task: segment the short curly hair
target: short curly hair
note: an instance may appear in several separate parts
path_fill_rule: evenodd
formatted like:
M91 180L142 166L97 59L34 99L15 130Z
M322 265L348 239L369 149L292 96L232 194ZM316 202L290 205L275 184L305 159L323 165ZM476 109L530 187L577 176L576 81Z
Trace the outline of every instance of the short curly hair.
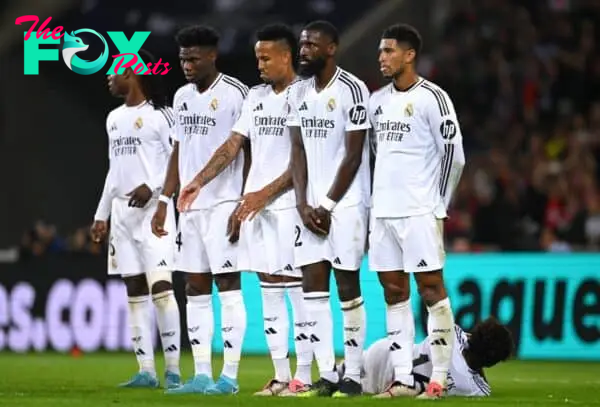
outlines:
M494 317L489 318L476 324L471 332L468 340L469 346L469 352L474 363L482 367L489 367L493 366L499 362L507 360L513 354L514 348L514 343L512 335L506 326L502 324Z

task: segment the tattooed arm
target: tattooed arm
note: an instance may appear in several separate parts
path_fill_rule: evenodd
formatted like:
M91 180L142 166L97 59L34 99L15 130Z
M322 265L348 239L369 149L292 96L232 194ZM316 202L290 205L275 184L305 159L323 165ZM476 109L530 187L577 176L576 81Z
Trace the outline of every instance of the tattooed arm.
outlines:
M195 176L194 180L199 183L199 187L204 187L223 171L235 158L244 145L245 137L240 134L233 132L226 142L221 145L214 153L209 161L201 171Z

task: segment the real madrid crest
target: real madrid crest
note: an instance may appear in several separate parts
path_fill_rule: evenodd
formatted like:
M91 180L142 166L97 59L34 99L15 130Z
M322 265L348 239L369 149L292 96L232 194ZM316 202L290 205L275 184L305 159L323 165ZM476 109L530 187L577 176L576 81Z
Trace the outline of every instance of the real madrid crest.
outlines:
M330 98L327 104L327 109L330 113L331 112L336 108L336 103L334 98Z
M210 103L210 106L211 110L216 111L218 107L218 100L215 98L214 97Z
M414 112L414 111L412 103L408 103L405 108L404 113L405 117L412 117Z
M138 117L134 123L134 128L138 130L142 128L143 126L143 121L141 117Z

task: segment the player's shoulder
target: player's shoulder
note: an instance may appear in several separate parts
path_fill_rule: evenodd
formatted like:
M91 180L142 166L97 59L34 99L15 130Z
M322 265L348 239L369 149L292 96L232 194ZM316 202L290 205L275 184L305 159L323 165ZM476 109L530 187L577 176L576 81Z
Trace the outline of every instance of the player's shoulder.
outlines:
M353 103L361 103L366 102L369 96L369 92L367 86L363 81L353 74L339 67L335 80L336 85L347 95L352 98Z
M150 105L151 112L150 113L154 119L158 124L166 123L169 127L173 127L175 124L175 116L173 108L170 106L164 105L166 106L156 106Z
M248 86L238 79L232 76L225 74L221 73L218 79L218 84L221 90L226 91L237 96L244 98L248 95L249 90Z
M448 96L447 92L439 85L434 82L424 78L421 78L415 89L418 96L425 99L436 100L445 100Z
M196 90L196 85L192 83L188 83L178 88L174 96L173 103L175 106L177 102L184 100L194 95L194 93Z
M126 106L124 103L109 111L106 117L106 121L113 119L114 119L120 116L126 112Z
M372 92L370 96L370 101L374 102L380 100L384 98L391 93L393 84L389 83Z
M248 94L248 98L261 98L266 96L271 93L270 92L270 88L271 89L270 85L264 83L262 84L256 85L249 88Z

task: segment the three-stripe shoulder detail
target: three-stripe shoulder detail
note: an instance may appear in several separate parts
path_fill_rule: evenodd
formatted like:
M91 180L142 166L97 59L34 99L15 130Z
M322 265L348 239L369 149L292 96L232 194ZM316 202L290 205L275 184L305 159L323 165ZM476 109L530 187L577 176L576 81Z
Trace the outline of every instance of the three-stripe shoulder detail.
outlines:
M247 94L248 94L249 90L247 86L237 79L229 76L223 75L222 79L224 83L228 84L236 89L241 93L243 98L246 98Z
M174 126L175 124L175 119L173 111L171 108L161 107L157 109L164 117L169 127L170 128Z
M422 82L421 87L432 93L436 101L441 116L443 117L450 114L450 111L446 97L439 88L433 86L427 82Z
M338 79L339 79L341 83L345 84L349 89L351 93L353 101L353 105L354 104L364 103L364 98L363 93L359 84L357 80L353 78L348 74L343 71L339 75Z

